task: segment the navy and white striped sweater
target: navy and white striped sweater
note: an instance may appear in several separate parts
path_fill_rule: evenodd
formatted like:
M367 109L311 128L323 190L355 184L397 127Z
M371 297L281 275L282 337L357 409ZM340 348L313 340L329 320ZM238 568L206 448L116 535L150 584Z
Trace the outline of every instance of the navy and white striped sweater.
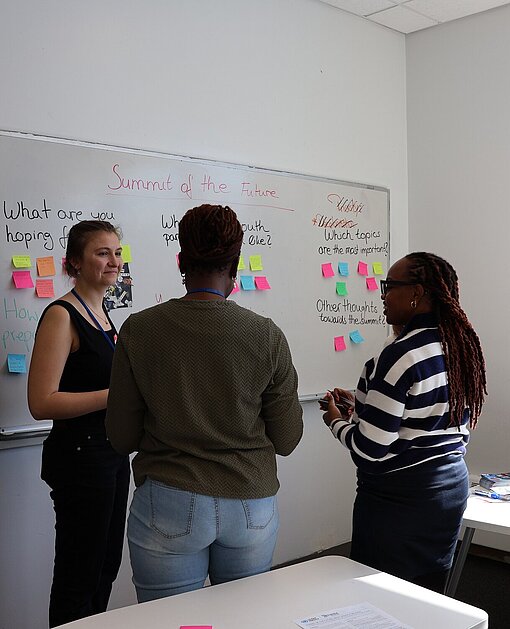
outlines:
M449 426L448 384L444 358L436 318L431 314L422 314L414 317L398 338L384 348L379 356L367 362L358 384L355 409L351 424L339 420L332 427L332 432L350 451L354 462L358 468L371 473L386 473L413 466L454 452L464 456L469 438L467 409L460 428Z

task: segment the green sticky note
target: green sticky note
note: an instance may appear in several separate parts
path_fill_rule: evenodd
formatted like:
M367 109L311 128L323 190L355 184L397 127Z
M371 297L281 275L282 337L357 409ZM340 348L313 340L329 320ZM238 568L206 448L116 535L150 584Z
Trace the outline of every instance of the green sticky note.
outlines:
M348 295L347 294L347 287L345 282L336 282L336 291L337 295L342 296Z
M373 271L374 275L381 275L383 274L383 270L382 263L378 262L374 262L373 265Z
M263 270L262 260L260 255L252 255L249 257L250 263L250 269L253 271L258 271Z
M238 270L245 270L246 268L244 260L242 255L240 255L238 266Z
M13 256L12 257L12 262L14 267L17 268L30 268L32 265L30 256L24 255L15 255Z
M132 257L131 252L130 245L124 244L122 246L122 258L124 263L128 263L132 262Z

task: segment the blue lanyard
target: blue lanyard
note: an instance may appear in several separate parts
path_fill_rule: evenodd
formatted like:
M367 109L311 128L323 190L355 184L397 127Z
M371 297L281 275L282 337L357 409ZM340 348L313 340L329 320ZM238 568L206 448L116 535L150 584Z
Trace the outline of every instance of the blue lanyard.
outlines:
M192 289L187 291L187 294L190 294L203 292L208 293L215 294L224 298L226 297L223 293L216 289L210 288L198 288L196 289Z
M78 300L84 308L90 317L94 322L96 326L101 332L106 340L109 344L113 350L115 350L115 346L111 338L107 334L91 311L87 305L74 288L70 291Z

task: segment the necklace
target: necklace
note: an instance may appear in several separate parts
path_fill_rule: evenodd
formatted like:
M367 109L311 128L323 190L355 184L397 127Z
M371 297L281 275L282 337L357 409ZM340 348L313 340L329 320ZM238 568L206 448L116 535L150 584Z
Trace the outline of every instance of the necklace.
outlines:
M109 326L109 322L105 316L104 313L101 315L96 312L90 305L86 304L84 300L79 295L75 289L71 291L84 307L86 311L87 310L89 309L105 324L103 325Z
M220 291L216 289L212 288L198 288L194 289L188 290L186 294L188 295L196 293L209 293L217 295L223 298L224 299L226 299L225 295Z
M106 319L103 312L103 315L100 315L90 306L89 305L90 310L107 326L109 325L107 318Z

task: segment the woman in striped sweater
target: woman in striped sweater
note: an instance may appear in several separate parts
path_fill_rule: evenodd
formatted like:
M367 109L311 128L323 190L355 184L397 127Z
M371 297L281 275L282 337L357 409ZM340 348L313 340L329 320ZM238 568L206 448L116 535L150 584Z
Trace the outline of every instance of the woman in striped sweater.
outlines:
M356 393L354 413L336 405L340 399L352 395L341 388L327 394L329 404L323 419L331 431L350 451L357 469L358 483L353 515L352 559L438 591L444 590L468 494L468 475L464 460L470 427L475 428L486 393L485 365L479 339L460 306L457 274L450 264L434 254L420 252L410 254L395 263L381 284L384 313L389 324L402 327L401 333L364 367Z

